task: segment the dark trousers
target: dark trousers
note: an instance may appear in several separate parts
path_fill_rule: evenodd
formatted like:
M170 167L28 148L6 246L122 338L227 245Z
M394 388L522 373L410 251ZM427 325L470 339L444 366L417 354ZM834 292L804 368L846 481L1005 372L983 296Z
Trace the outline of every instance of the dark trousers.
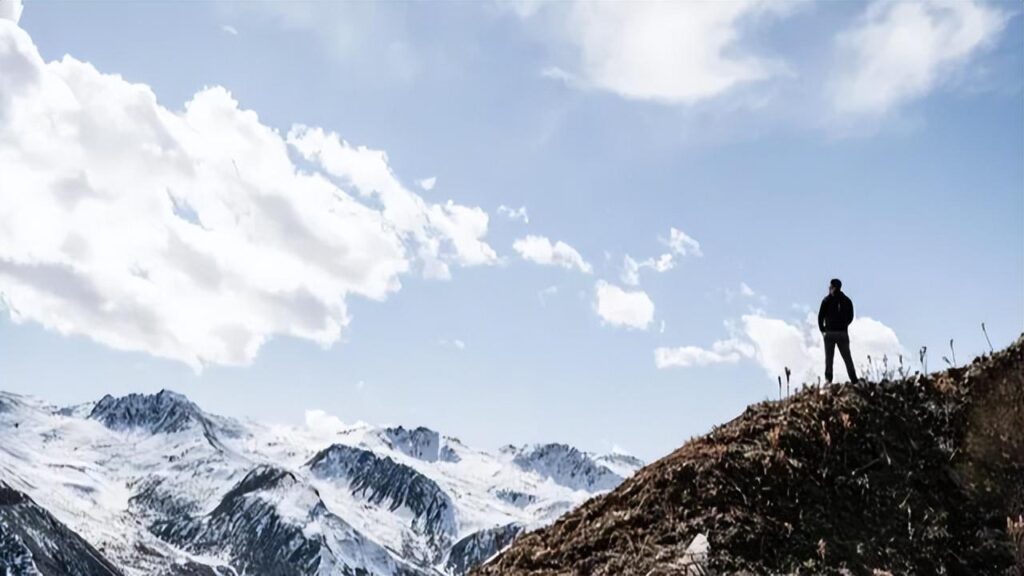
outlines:
M833 378L833 370L834 354L836 346L838 347L846 368L847 373L851 382L856 382L857 378L850 350L850 342L848 332L835 332L829 331L824 333L825 357L825 378L827 382L832 382Z

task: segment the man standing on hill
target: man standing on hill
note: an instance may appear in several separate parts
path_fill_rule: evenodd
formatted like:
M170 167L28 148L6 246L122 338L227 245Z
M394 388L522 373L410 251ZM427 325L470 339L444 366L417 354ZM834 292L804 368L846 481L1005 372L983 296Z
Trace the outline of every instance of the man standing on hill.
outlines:
M831 279L828 295L823 299L819 310L818 319L819 328L823 335L825 350L825 379L827 383L831 383L833 378L833 365L835 348L837 344L846 367L847 373L851 382L858 382L850 350L850 342L848 332L848 327L854 319L854 310L852 301L841 290L842 282L838 279Z

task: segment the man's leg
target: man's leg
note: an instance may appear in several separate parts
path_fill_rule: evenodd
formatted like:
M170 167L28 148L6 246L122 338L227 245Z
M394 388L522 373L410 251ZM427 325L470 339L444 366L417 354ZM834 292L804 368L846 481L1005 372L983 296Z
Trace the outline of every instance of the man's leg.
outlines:
M850 349L850 343L848 334L844 334L837 342L841 356L844 362L848 376L851 382L857 382L857 378L853 361Z
M834 355L836 340L827 332L824 333L825 359L825 377L826 383L831 383L833 376L833 367Z

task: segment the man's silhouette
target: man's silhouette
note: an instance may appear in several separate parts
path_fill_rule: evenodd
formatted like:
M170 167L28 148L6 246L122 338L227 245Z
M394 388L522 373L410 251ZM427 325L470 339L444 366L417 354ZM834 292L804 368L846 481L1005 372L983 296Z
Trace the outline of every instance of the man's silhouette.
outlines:
M841 291L842 284L839 279L831 279L829 289L829 294L823 299L819 310L818 319L819 328L823 335L825 350L825 379L827 383L831 383L833 378L834 347L838 347L846 367L847 373L851 382L857 382L857 377L851 355L848 328L854 318L854 310L852 301Z

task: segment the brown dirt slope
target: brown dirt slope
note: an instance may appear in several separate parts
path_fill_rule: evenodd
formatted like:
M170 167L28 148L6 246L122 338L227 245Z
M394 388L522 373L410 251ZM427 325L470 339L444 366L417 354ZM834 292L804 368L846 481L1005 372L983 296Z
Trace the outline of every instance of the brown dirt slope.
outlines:
M1023 574L1007 521L1024 513L1024 336L1007 349L975 360L970 366L896 381L806 389L787 399L751 405L741 416L645 468L611 493L592 500L548 527L520 538L510 549L475 572L475 576L731 574ZM711 550L698 569L681 568L685 550L697 534L706 534Z

